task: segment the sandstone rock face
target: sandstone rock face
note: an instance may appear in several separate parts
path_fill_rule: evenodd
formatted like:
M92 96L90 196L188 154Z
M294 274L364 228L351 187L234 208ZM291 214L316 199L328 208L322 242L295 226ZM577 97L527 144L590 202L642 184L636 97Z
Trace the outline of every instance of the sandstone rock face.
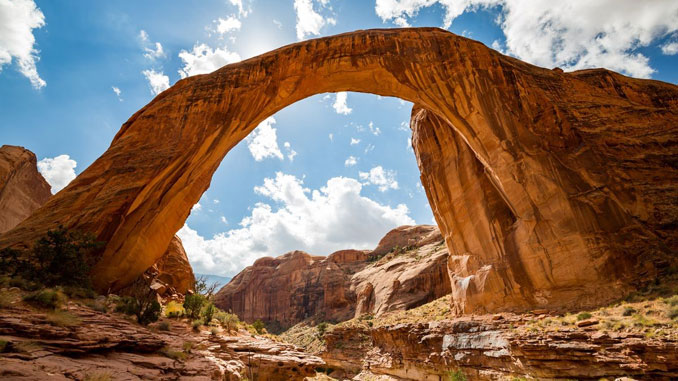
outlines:
M42 205L52 196L50 186L38 171L36 157L31 151L15 146L3 145L0 149L0 234L13 228L26 218L35 210Z
M646 279L653 279L674 261L678 246L678 171L674 168L678 152L678 86L655 81L634 79L604 70L587 70L569 73L536 67L502 55L479 43L436 28L360 31L297 43L220 69L212 73L183 79L157 97L124 124L107 151L78 177L20 225L0 237L0 246L27 244L56 224L91 232L107 244L91 273L97 290L118 289L132 282L163 255L173 235L178 231L205 190L224 155L267 117L290 104L322 92L354 91L399 97L414 103L434 117L414 117L414 146L423 169L422 180L451 254L450 271L455 278L455 310L465 312L596 305L614 299Z
M158 274L156 279L173 288L179 293L184 294L190 289L194 289L195 277L180 238L175 235L171 241L169 246L166 252L154 266L157 270Z
M388 311L408 309L428 302L451 292L447 269L447 251L439 231L435 226L423 225L419 226L404 226L394 229L385 236L374 251L344 250L336 252L327 257L313 256L301 251L295 251L276 258L261 258L237 275L215 295L214 303L224 310L231 311L244 320L251 322L258 319L268 322L277 322L284 328L309 318L321 321L341 321L365 314L381 314Z
M673 379L678 376L678 342L659 338L647 339L641 335L626 333L603 333L598 330L572 329L561 331L537 331L533 333L516 333L513 327L524 323L524 317L512 315L496 321L489 317L472 319L466 318L434 322L397 324L375 328L337 327L325 334L326 351L320 354L329 367L342 370L344 375L359 380L402 380L437 381L449 377L448 372L462 371L469 380L501 380L523 377L538 379L592 379L626 377L633 379Z

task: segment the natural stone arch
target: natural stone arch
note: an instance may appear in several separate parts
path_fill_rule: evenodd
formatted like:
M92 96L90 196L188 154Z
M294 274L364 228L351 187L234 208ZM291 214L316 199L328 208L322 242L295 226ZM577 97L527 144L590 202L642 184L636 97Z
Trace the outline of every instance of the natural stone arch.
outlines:
M458 312L593 304L619 297L619 291L604 287L617 284L623 290L636 280L640 254L654 261L675 251L677 214L664 195L642 193L652 187L651 176L638 168L622 185L616 182L629 161L656 168L665 178L674 180L669 190L676 195L676 173L654 156L620 161L608 144L620 125L639 138L647 127L664 129L658 140L676 139L676 86L630 79L603 70L572 73L542 69L502 55L479 43L436 28L361 31L297 43L207 74L181 80L131 117L122 127L107 151L76 179L18 227L0 238L0 246L30 242L55 224L91 232L107 243L91 274L97 290L116 290L131 282L160 257L205 190L224 155L263 120L291 103L322 92L351 91L398 97L413 102L430 114L413 125L416 136L430 136L417 149L423 169L422 177L435 214L451 252L450 272L456 278L455 307ZM450 192L453 179L463 172L487 190L482 211L472 211L465 202L473 199L467 191L458 203ZM654 138L625 142L645 153L652 149ZM662 113L664 119L629 117L628 110ZM656 265L647 264L647 274L655 274ZM676 159L675 147L662 152ZM473 165L459 166L462 158ZM495 206L503 211L494 215Z

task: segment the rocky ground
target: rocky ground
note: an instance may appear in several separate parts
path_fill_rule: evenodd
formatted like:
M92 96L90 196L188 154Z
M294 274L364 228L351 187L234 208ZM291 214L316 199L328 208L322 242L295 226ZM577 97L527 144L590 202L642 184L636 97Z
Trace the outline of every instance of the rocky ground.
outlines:
M449 296L415 309L388 314L375 318L368 315L325 328L322 340L308 340L309 336L318 336L318 327L307 327L308 335L301 335L302 325L295 327L292 335L284 334L283 338L307 347L325 360L328 377L319 379L394 380L430 380L579 379L614 379L619 378L671 380L678 376L678 296L664 298L655 298L620 303L593 311L585 311L577 314L558 315L543 311L520 315L510 313L449 318Z
M26 292L13 288L0 290L0 379L7 380L179 380L301 380L316 373L316 368L324 367L324 362L318 357L306 354L297 347L249 332L243 326L235 332L228 332L218 326L204 327L195 332L186 321L178 319L164 319L147 327L140 326L124 315L110 312L104 297L94 300L71 300L60 309L50 310L35 308L21 301Z

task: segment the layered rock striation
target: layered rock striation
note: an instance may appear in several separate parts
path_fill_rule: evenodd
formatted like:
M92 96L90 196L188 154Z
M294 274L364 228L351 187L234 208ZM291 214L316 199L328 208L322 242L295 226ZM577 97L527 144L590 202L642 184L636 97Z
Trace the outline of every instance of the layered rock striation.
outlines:
M344 250L336 252L326 257L316 256L300 251L291 252L276 258L261 258L237 275L214 296L214 303L224 310L231 311L244 320L251 322L258 319L271 323L277 322L285 328L307 319L319 321L342 321L365 314L381 314L388 311L410 309L450 293L450 285L446 270L447 252L438 229L433 226L404 226L394 229L385 236L374 251Z
M599 305L619 297L644 281L658 277L675 263L678 250L678 172L675 167L678 150L678 86L657 81L634 79L601 69L572 72L540 68L503 55L477 42L432 27L360 31L300 42L251 59L223 67L213 73L185 78L159 95L124 124L105 153L55 197L18 226L0 237L0 246L28 244L58 224L92 233L107 246L97 257L91 280L100 291L124 288L160 258L206 189L222 158L262 120L296 101L324 92L353 91L398 97L415 103L430 116L415 114L413 142L422 171L422 181L451 255L449 271L455 277L454 308L458 313Z
M52 195L50 186L38 171L37 166L37 160L35 154L23 147L4 145L0 149L0 234L13 228L25 219L35 210L44 204Z

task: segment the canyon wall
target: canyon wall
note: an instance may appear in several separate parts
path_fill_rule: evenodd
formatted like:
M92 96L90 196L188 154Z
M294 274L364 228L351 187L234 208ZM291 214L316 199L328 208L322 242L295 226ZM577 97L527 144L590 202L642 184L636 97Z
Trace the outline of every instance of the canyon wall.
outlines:
M450 290L450 283L446 272L447 252L440 233L436 227L428 225L402 226L391 231L382 239L375 250L340 250L328 256L314 256L298 250L275 258L266 257L258 259L253 265L246 268L237 275L214 296L214 303L222 309L236 314L245 321L252 322L258 319L271 323L276 322L284 329L307 319L338 322L365 314L379 315L385 312L413 308L448 294Z
M583 307L605 303L660 275L675 263L678 250L678 171L678 86L657 81L634 79L601 69L572 72L540 68L503 55L476 42L433 27L361 31L304 41L220 69L212 73L182 79L136 113L123 125L106 152L72 182L17 227L0 236L0 247L26 245L58 224L92 233L107 243L92 272L93 283L98 290L117 290L130 283L161 257L207 187L223 156L267 117L297 101L323 92L354 91L401 98L413 102L436 118L420 119L426 128L415 127L415 146L422 169L422 180L451 254L450 271L456 278L454 308L459 312Z
M46 202L52 195L50 186L37 169L37 160L34 153L22 147L3 145L0 149L0 234L13 228L25 219L35 210Z

